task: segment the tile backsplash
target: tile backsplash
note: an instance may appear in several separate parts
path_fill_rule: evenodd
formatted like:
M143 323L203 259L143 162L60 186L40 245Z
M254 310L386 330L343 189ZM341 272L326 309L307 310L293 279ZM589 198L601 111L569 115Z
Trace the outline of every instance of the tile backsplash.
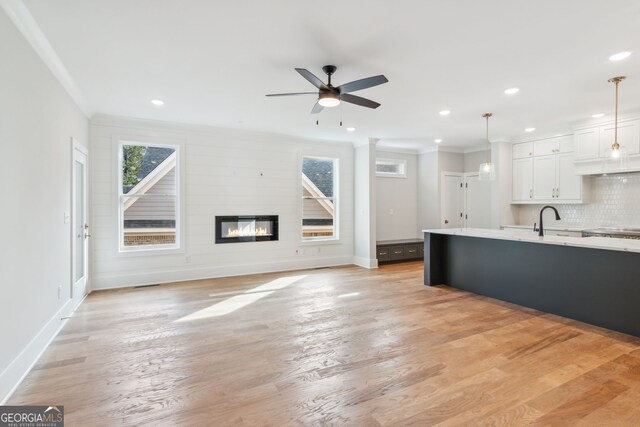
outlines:
M555 225L579 228L588 228L604 226L615 227L627 227L640 228L640 173L589 177L590 183L590 196L587 203L581 205L559 204L553 204L558 210L562 219L556 222L550 210L545 211L544 221L546 226ZM541 205L517 205L518 223L522 225L531 225L538 220Z

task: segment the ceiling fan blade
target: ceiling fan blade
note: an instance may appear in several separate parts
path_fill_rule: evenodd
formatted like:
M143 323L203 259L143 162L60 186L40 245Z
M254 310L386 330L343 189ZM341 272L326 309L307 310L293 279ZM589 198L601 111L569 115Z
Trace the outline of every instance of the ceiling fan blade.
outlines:
M295 68L296 71L307 80L317 88L319 89L328 90L328 87L317 77L312 73L305 69L299 68Z
M298 93L286 93L270 94L265 95L269 97L286 96L307 95L318 95L318 92L302 92Z
M311 114L315 114L320 113L323 109L324 107L317 102L314 106L311 111Z
M361 90L376 86L385 83L389 80L383 75L378 75L350 82L342 85L337 88L343 94Z
M373 109L378 108L381 104L371 100L357 96L349 94L341 94L340 98L342 101Z

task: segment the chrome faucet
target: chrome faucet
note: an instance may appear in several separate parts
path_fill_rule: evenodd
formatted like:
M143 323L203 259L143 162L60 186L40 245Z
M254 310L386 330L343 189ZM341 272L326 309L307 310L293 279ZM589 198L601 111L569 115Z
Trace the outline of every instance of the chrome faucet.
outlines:
M540 215L539 222L540 224L538 232L538 236L544 236L543 217L543 212L548 208L552 209L555 213L556 220L560 220L561 219L559 214L556 208L552 206L544 206L540 211Z

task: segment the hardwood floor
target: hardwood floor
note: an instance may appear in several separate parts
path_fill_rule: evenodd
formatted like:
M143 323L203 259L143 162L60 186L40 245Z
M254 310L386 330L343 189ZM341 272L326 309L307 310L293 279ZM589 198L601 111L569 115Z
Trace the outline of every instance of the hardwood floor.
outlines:
M91 293L11 399L9 404L64 404L67 426L162 425L345 425L349 426L502 425L615 426L640 425L640 340L634 338L446 287L423 287L421 263L388 265L374 271L348 267L238 277Z

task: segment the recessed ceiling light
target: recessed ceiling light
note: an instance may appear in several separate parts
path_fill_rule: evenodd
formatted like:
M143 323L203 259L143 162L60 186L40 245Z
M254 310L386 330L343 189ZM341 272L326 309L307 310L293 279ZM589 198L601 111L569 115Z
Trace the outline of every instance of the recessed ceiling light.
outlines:
M520 89L515 87L511 88L509 88L504 91L504 93L508 95L512 95L518 93Z
M434 139L434 142L438 144L442 142L443 140L439 138L438 139Z
M348 127L345 129L349 132L353 132L357 129L354 127Z
M535 131L535 128L533 127L528 127L530 128L525 128L524 131L527 132L531 132Z
M606 114L602 113L595 113L597 114L593 114L592 117L595 118L600 118L604 116Z
M611 61L618 61L623 60L627 58L631 55L631 52L629 51L623 51L610 56L608 59Z
M158 99L152 99L151 102L153 105L158 106L162 106L166 103L162 100Z
M449 115L452 112L449 110L443 110L439 112L440 115L445 116Z

